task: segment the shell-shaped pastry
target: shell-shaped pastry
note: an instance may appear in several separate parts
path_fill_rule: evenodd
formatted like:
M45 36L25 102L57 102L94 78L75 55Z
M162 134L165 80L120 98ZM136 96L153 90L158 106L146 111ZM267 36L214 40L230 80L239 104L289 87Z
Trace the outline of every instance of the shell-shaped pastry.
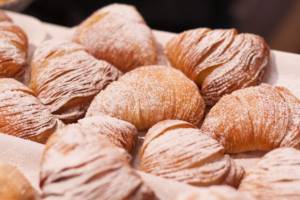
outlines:
M87 116L93 116L102 113L130 122L140 130L145 130L160 121L167 119L179 119L196 124L202 119L205 105L196 85L181 72L173 68L165 66L144 66L127 73L121 77L118 81L112 83L104 90L99 93L92 102L87 112Z
M300 199L300 151L292 148L280 148L272 151L266 154L252 169L245 177L242 181L239 190L251 193L255 197L260 200L284 200L282 199L296 200Z
M21 83L13 79L7 78L1 78L0 81L0 132L11 135L44 143L47 139L53 132L56 128L58 121L50 112L34 95L33 91L31 90Z
M124 149L116 147L106 137L101 134L94 134L87 129L83 129L78 125L69 125L57 131L48 141L42 160L40 185L42 192L42 198L54 200L56 199L89 200L99 199L104 200L108 200L112 199L116 200L133 199L133 200L154 199L154 195L152 191L142 180L138 174L129 166L130 156Z
M157 52L155 39L150 28L146 24L143 18L133 6L121 4L112 4L97 11L76 28L74 36L74 41L84 45L90 53L96 57L107 61L115 66L122 71L126 72L140 66L155 64L157 63Z
M10 165L0 163L0 199L3 200L34 200L38 199L38 197L37 192L36 192L28 181L18 169Z
M261 82L264 72L269 60L269 49L263 38L253 34L244 33L238 34L235 29L219 29L213 30L205 28L200 28L183 32L169 41L165 47L167 55L173 67L177 68L184 72L188 77L194 81L201 87L201 91L207 104L212 105L216 103L224 94L229 94L235 90L258 84Z
M91 133L104 135L109 138L110 142L114 144L119 147L123 148L129 152L131 152L135 144L137 137L138 133L137 129L133 125L128 122L114 118L104 115L99 115L91 117L87 117L78 121L78 123L82 129L86 129L87 130Z
M49 40L43 43L35 52L32 62L31 87L37 95L41 102L49 108L53 114L57 115L62 120L67 123L76 121L80 118L83 117L90 103L95 95L97 94L110 83L118 78L120 72L114 67L107 62L95 59L94 57L88 54L82 46L71 42Z
M145 140L140 151L140 155L139 168L144 171L151 174L178 181L183 182L197 186L206 186L220 184L226 184L234 186L238 186L241 179L243 177L244 171L241 167L236 165L229 155L224 155L224 149L218 142L202 132L191 124L187 122L175 120L167 120L159 123L152 127L145 136Z
M225 95L210 111L206 117L201 128L205 132L209 134L223 145L228 153L234 153L252 151L258 150L265 151L280 147L299 147L300 137L300 126L299 122L300 116L300 101L287 90L287 89L275 87L265 84L261 84L260 86L250 87L236 91L229 95Z
M249 194L244 192L240 192L230 187L226 186L210 186L212 187L207 187L199 189L199 191L187 191L187 192L180 195L175 199L177 200L255 200L255 198Z
M22 74L23 75L26 62L27 59L28 43L27 37L23 30L18 26L8 21L0 22L0 78L4 77L15 78L21 79Z

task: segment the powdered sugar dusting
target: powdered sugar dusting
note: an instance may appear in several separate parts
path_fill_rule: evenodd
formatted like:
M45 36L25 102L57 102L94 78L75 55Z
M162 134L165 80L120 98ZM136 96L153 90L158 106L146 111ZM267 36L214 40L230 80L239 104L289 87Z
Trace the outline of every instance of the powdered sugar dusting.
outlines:
M129 164L130 158L129 154L124 150L110 143L107 138L100 134L95 134L86 129L81 128L80 125L69 125L57 131L47 144L44 154L41 169L41 188L44 199L83 199L87 200L102 199L106 200L113 199L154 199L153 193L143 182L135 170L131 168Z
M159 123L153 126L148 132L145 137L146 143L143 144L140 156L140 163L139 168L144 171L151 174L199 186L205 186L225 183L230 185L234 185L238 184L243 174L243 170L236 166L234 162L228 156L224 154L224 148L217 141L202 133L199 129L187 127L184 126L190 126L183 121L167 120Z
M300 129L299 124L296 122L299 121L299 111L300 101L285 89L278 89L266 84L261 84L260 86L250 87L233 92L231 95L227 95L221 98L219 102L210 110L201 128L205 132L209 134L219 141L225 148L228 153L235 153L260 150L261 151L266 151L283 146L294 147L298 147L300 141L299 137Z
M165 119L182 119L197 124L202 118L204 110L204 103L202 98L199 93L197 86L180 72L170 67L164 66L146 66L134 70L131 72L127 73L117 81L111 84L103 91L99 93L93 101L87 113L87 116L96 115L99 113L105 113L132 123L139 129L142 130L146 129L158 122Z
M37 98L32 94L30 89L13 79L1 79L0 84L1 91L0 96L0 131L4 133L23 138L30 139L40 142L44 142L47 138L54 130L56 126L57 120L51 114L47 108L41 104Z
M52 113L58 114L60 118L69 122L77 119L83 116L92 98L111 82L117 79L119 75L119 71L107 62L98 60L87 53L81 45L70 42L51 41L44 42L34 55L32 66L32 73L31 86L43 104L47 105L50 109Z
M83 44L88 50L91 53L96 57L108 61L117 67L122 71L128 71L136 67L157 63L156 43L154 37L150 28L144 23L143 19L136 10L129 6L121 5L114 5L102 8L80 25L77 29L74 36L74 41Z
M172 65L185 73L190 78L196 82L201 88L201 92L207 104L212 105L216 103L223 95L228 94L236 90L261 83L264 71L269 61L269 49L263 38L253 34L238 34L236 30L232 29L218 29L212 30L203 28L186 31L173 38L166 46L166 51Z
M20 75L20 73L25 69L23 69L26 62L27 56L27 47L28 49L27 39L25 34L19 27L15 25L10 22L0 22L0 56L1 60L0 67L0 77L16 77Z

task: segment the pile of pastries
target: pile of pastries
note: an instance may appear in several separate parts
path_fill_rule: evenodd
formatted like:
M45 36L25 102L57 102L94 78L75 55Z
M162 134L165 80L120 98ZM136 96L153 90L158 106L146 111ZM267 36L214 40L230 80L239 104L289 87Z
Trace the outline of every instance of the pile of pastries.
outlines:
M104 199L121 200L130 199L143 200L159 199L160 195L140 176L140 171L159 177L191 185L197 189L193 192L183 192L172 199L189 200L212 199L216 200L243 199L300 199L300 101L288 89L262 83L270 60L270 50L264 39L256 35L247 33L239 33L234 29L215 29L201 28L185 31L171 38L164 47L165 65L161 61L162 53L152 31L147 25L143 18L133 6L118 4L112 4L100 9L77 26L70 41L52 40L45 41L35 50L32 60L28 61L28 43L26 34L2 12L0 19L0 132L46 144L41 163L40 182L41 194L33 190L26 179L14 167L0 164L0 183L8 184L6 189L0 188L0 199L84 199L89 200ZM250 169L243 166L234 158L234 154L258 151L265 153ZM22 83L23 77L28 65L32 71L28 86Z

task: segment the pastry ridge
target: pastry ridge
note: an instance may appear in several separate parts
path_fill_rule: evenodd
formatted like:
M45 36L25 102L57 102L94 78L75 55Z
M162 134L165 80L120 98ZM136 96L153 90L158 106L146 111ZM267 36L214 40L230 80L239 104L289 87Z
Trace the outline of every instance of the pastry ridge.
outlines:
M158 61L156 42L151 30L146 24L143 18L133 6L122 4L112 4L98 10L77 27L74 34L74 41L84 45L90 53L96 57L107 61L115 66L122 71L125 72L129 71L140 66L147 65L156 64Z
M20 27L16 25L12 22L7 19L4 21L0 21L0 48L1 46L0 55L0 78L11 78L22 79L22 75L24 74L24 69L27 61L28 47L28 40L26 35L24 31Z
M38 47L33 57L30 87L34 90L41 102L49 108L53 114L57 115L62 120L67 123L74 122L83 117L88 107L94 96L107 86L110 83L119 77L120 73L115 67L104 61L97 60L86 52L83 46L70 42L52 40L44 42L40 47Z
M137 129L133 125L128 122L104 115L98 115L96 116L84 118L78 121L78 125L83 129L89 130L91 133L98 134L102 134L109 138L110 142L117 146L126 150L130 153L133 149L137 138L138 133Z
M130 156L125 150L114 145L104 135L92 133L76 124L71 124L59 130L49 139L44 152L42 160L41 177L40 182L42 193L44 199L95 199L114 199L118 200L127 199L139 200L146 199L154 199L154 194L147 185L145 185L139 175L129 166Z
M138 128L138 130L146 130L156 123L166 119L179 119L187 121L197 125L203 117L205 105L203 100L196 85L186 77L184 74L177 70L166 66L144 66L127 73L121 77L118 81L114 82L96 96L92 102L87 112L86 116L93 116L102 113L130 122Z
M142 146L139 155L139 169L157 176L187 183L198 186L206 186L218 184L226 184L234 186L238 186L240 181L244 174L244 171L242 167L236 165L234 161L229 156L224 154L224 148L214 139L204 134L198 129L191 124L178 120L170 120L166 121L162 121L150 128L145 137L145 141Z
M247 192L251 194L258 199L264 200L271 199L277 200L282 199L287 199L295 200L300 198L300 192L299 187L300 181L300 175L299 171L300 165L300 151L293 148L289 148L279 148L269 152L250 170L242 181L239 187L239 191Z
M21 83L13 79L7 78L2 78L0 81L0 131L7 134L19 137L36 141L42 143L46 141L49 136L53 133L58 125L58 119L50 113L50 112L38 99L34 94L34 92Z
M206 28L199 28L186 31L176 36L168 42L165 48L168 57L173 67L181 70L191 79L197 83L201 87L201 91L206 103L213 106L223 95L228 94L238 89L260 84L262 80L265 69L269 61L269 48L263 39L259 36L253 34L245 33L240 34L234 29L217 29L213 30Z
M295 147L299 146L300 132L299 122L298 124L300 101L287 90L283 88L273 87L267 84L261 84L261 85L238 90L229 95L223 96L220 100L210 111L207 115L202 125L201 130L210 135L221 143L225 148L227 153L236 153L259 150L262 151L267 151L275 148L287 146L290 147Z

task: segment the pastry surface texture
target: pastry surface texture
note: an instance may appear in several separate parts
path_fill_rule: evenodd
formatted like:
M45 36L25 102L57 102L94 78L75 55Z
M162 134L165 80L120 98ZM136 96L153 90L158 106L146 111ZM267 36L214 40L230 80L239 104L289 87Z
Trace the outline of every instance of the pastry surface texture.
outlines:
M0 78L6 77L9 78L16 78L21 80L24 73L25 67L27 61L28 47L28 40L26 35L24 31L20 27L9 21L8 22L6 18L5 21L0 21Z
M262 37L252 34L244 33L238 34L235 29L219 29L213 30L206 28L199 28L183 32L176 36L167 43L165 49L172 66L181 70L191 79L197 83L201 87L201 91L207 104L212 105L216 103L223 95L228 94L238 89L243 88L261 83L264 72L269 60L269 49Z
M225 95L210 111L206 117L201 128L203 132L207 133L220 142L224 146L227 153L235 153L260 150L258 151L269 151L275 148L282 147L299 147L300 137L300 125L299 121L300 117L300 101L286 89L282 87L276 87L266 84L261 84L261 85L247 88L236 91L229 95Z
M278 200L286 199L293 200L300 199L300 151L293 148L280 148L272 151L266 154L257 164L245 177L242 181L239 190L251 193L255 198L262 200L267 200L271 199Z
M72 200L76 199L80 200L84 199L89 200L99 199L108 200L112 199L117 200L131 199L133 200L154 199L154 195L151 189L145 185L140 177L134 169L130 167L129 163L131 158L125 150L114 145L103 134L96 134L75 124L71 124L56 132L48 141L42 160L41 175L40 183L42 192L42 199L68 199Z
M48 138L55 130L58 123L58 119L50 113L50 112L39 100L35 95L33 91L21 83L13 79L7 78L1 78L0 81L0 132L14 136L39 142L44 143Z
M94 96L107 86L110 83L118 78L120 74L118 70L107 62L95 59L94 57L88 54L82 46L75 43L60 41L50 40L41 44L41 45L35 52L31 66L32 69L30 86L34 90L41 102L49 108L53 114L57 115L62 120L67 123L74 122L83 117L88 107Z
M140 158L139 169L157 176L191 184L197 186L205 186L222 184L226 184L237 187L244 174L244 169L236 165L229 155L225 155L223 147L218 142L207 135L204 134L193 125L187 122L176 120L166 120L155 125L149 130L145 137L145 140L140 151Z
M136 69L123 75L119 80L114 82L96 96L92 102L87 112L87 116L93 116L102 113L130 122L138 128L138 130L145 130L160 121L167 119L181 119L197 125L202 118L204 111L205 105L203 100L196 85L183 74L179 71L170 67L164 66L145 66Z
M122 71L125 72L129 71L139 66L155 64L157 63L157 48L155 39L150 28L146 24L143 18L133 6L121 4L113 4L102 8L96 12L76 28L74 35L74 41L84 45L90 53L96 57L107 61L115 66Z
M138 133L137 129L133 125L128 122L114 118L109 116L101 115L96 115L98 116L89 117L82 119L78 121L78 124L82 129L87 130L92 134L101 134L107 137L110 141L113 144L128 151L129 153L133 150L137 137Z

